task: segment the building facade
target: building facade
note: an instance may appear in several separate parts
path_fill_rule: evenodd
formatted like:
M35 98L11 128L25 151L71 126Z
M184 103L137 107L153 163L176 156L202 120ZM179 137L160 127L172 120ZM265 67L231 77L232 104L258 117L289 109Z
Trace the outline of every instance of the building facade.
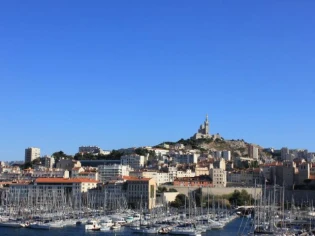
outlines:
M30 163L34 160L38 158L40 158L40 148L30 147L25 149L25 163Z
M227 175L225 170L224 169L214 168L215 169L210 169L210 175L212 179L213 185L213 187L226 187L227 179Z
M145 159L144 156L139 155L135 154L130 154L132 155L123 155L121 158L121 164L127 166L128 164L131 168L138 169L143 168L145 163L144 164Z
M105 182L110 180L114 177L123 176L129 176L129 171L130 173L131 169L128 165L121 165L116 164L112 165L102 165L98 166L98 168L99 178L100 182Z

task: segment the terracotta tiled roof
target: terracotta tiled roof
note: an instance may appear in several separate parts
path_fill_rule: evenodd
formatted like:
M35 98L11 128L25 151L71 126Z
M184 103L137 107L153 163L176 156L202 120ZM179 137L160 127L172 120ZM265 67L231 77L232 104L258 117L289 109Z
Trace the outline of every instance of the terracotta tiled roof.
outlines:
M94 183L98 183L98 181L92 179L82 178L50 178L37 178L35 181L35 183L87 183L85 182Z

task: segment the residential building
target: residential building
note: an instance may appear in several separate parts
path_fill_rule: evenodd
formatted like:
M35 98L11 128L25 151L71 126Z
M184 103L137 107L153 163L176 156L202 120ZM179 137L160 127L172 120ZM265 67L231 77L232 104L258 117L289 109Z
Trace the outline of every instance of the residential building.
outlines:
M209 175L209 168L206 166L201 166L197 165L195 169L195 176Z
M47 168L53 168L55 163L55 159L52 157L45 155L47 156L42 157L41 160L43 166Z
M129 204L131 204L135 207L139 209L149 209L149 210L155 207L156 201L156 184L154 180L155 179L143 178L137 178L124 176L123 178L126 179L127 187L127 197Z
M31 176L33 178L65 178L69 178L69 171L64 169L51 168L47 168L44 167L34 170Z
M214 168L215 169L210 169L210 175L212 179L213 187L226 187L227 179L227 175L225 170L224 169Z
M175 163L184 164L194 164L192 163L196 164L198 161L198 156L199 158L200 154L192 153L190 154L175 154L173 157L173 159Z
M99 180L104 183L105 182L110 180L114 177L123 176L129 176L129 171L130 173L131 169L128 165L121 165L115 164L113 165L102 165L98 166Z
M142 156L135 154L132 154L128 155L123 155L121 158L121 164L127 166L128 164L131 168L138 169L143 168L145 163L144 162L144 156Z
M213 154L214 158L221 158L222 156L222 151L215 151Z
M289 149L287 147L283 147L281 150L281 160L287 160L287 156L289 153Z
M248 147L248 153L249 157L255 160L258 160L258 152L259 150L257 145L253 144L249 144Z
M194 172L190 169L185 170L187 171L182 171L178 170L176 173L176 178L177 178L191 177L189 178L194 177L196 176L195 172Z
M222 156L224 160L229 161L231 160L231 151L222 151Z
M70 171L74 168L77 167L81 167L81 162L79 161L74 160L70 159L62 159L56 164L56 168L61 169L65 169L69 171Z
M40 148L30 147L25 149L25 163L30 163L34 160L38 158L40 158Z
M132 176L140 178L150 178L154 179L157 185L158 186L162 184L171 182L170 179L169 173L165 172L163 172L152 170L144 170L142 171L136 171L130 172L130 176Z
M294 162L290 161L284 161L283 164L283 166L276 166L276 171L275 175L276 183L282 186L292 187L295 182L295 175L297 172L296 165Z
M311 170L310 165L311 167L310 163L304 162L302 163L298 166L298 184L304 184L306 179L310 179L310 168Z

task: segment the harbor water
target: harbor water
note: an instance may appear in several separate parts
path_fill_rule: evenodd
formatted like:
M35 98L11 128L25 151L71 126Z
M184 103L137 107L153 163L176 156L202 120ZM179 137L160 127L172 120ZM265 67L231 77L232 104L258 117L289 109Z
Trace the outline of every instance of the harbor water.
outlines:
M71 226L69 227L65 227L60 229L40 230L31 229L23 228L10 228L0 227L0 236L59 236L84 236L82 235L89 236L99 236L103 235L114 236L139 235L138 234L131 232L127 226L118 231L103 232L97 231L99 232L93 232L85 231L84 226ZM246 231L242 225L242 218L237 218L226 225L223 229L219 230L212 230L202 234L202 235L221 236L236 236L240 233L244 234Z

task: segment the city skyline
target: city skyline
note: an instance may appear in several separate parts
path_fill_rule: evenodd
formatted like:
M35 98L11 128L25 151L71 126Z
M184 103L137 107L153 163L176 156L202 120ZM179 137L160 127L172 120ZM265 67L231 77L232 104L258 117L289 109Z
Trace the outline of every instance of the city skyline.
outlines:
M188 1L162 1L158 3L142 1L120 3L97 1L90 3L70 0L66 2L20 1L3 2L0 9L0 77L3 90L0 94L0 131L2 135L0 154L0 160L23 160L25 148L33 146L41 148L41 155L49 155L60 150L73 155L81 145L96 145L106 150L126 147L155 145L164 141L175 141L193 136L208 113L211 134L220 133L224 139L240 139L266 147L303 148L315 152L314 133L315 99L314 42L315 34L312 29L315 22L313 11L315 2L257 2L249 1L223 3L203 1L192 4Z

